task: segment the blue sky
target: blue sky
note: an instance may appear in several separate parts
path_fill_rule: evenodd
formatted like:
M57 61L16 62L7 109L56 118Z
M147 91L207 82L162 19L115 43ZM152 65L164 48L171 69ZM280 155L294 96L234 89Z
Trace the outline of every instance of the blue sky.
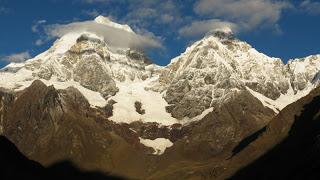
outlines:
M107 16L117 22L128 24L138 33L152 37L159 41L164 48L147 48L147 52L156 63L162 65L168 64L172 58L183 52L188 45L194 41L203 37L205 33L211 29L227 26L234 30L239 38L246 41L260 51L270 56L282 58L286 62L289 58L302 57L313 54L320 54L320 0L293 0L289 1L271 0L27 0L0 0L0 68L12 61L21 61L34 56L44 51L50 47L55 39L48 31L54 25L60 25L93 19L100 14Z

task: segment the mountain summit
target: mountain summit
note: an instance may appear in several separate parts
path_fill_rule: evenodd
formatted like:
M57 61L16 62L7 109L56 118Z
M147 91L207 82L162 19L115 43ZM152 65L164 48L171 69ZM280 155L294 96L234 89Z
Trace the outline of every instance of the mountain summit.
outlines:
M257 98L267 107L277 112L292 102L307 94L316 86L312 81L320 69L319 64L320 60L319 56L312 56L302 59L291 60L286 65L278 58L271 58L259 52L247 43L235 38L232 34L216 31L215 33L209 34L201 40L196 42L183 53L179 56L173 59L170 64L163 69L159 79L159 87L166 86L166 93L165 97L169 104L173 104L174 111L177 112L177 108L194 110L190 107L202 107L202 110L207 108L216 106L220 104L232 94L242 90L248 91ZM191 100L200 100L194 104L188 102Z
M212 35L218 38L223 39L231 39L229 40L235 39L235 35L231 28L225 27L226 28L216 29L212 30L205 34L207 35L204 36L208 36Z
M101 15L97 17L96 17L94 21L98 23L106 25L112 27L127 31L133 33L135 32L131 29L131 27L127 25L123 25L116 23L112 21L107 17L105 17Z

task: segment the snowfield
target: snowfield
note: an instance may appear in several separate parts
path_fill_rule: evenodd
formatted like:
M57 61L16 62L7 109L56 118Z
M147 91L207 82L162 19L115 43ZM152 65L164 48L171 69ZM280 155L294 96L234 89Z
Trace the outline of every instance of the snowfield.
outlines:
M123 123L130 123L135 121L148 122L157 122L163 125L171 125L180 122L174 118L166 111L165 107L168 106L167 102L163 99L162 94L150 90L148 91L144 89L149 85L147 84L155 79L154 78L144 81L142 81L117 83L117 87L119 88L119 92L114 96L110 98L118 103L114 104L113 115L110 119L116 122ZM139 114L136 110L134 105L136 101L142 103L142 109L145 109L145 114Z

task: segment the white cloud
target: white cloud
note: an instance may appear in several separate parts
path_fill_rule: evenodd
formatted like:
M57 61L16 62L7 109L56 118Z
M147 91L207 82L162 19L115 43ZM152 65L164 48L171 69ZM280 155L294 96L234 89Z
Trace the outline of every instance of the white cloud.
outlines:
M5 60L3 61L12 62L16 62L16 63L20 62L24 62L26 60L31 58L31 56L28 51L24 51L26 52L22 52L9 55L5 56L4 55L1 59Z
M233 29L236 25L238 32L249 32L253 30L270 29L274 32L279 33L281 32L281 28L279 24L282 14L285 9L289 9L293 7L289 0L83 0L79 2L92 3L99 3L107 7L112 6L112 8L104 10L110 15L118 18L121 22L125 22L135 28L155 29L160 33L167 35L178 32L175 29L180 29L179 34L184 31L188 34L199 34L205 30L211 31L210 27L214 28L219 27L223 24L232 24ZM198 31L195 26L198 24L202 25ZM96 11L86 12L88 13L96 15ZM193 6L194 12L190 12L190 6ZM310 2L314 0L302 0ZM123 8L125 6L125 13L123 13ZM195 33L191 33L192 29L194 29Z
M312 15L320 15L320 2L315 2L311 0L304 0L300 5L301 9Z
M38 32L39 31L38 28L40 25L46 23L46 20L38 20L40 21L36 21L31 28L32 32Z
M194 0L78 0L80 1L73 0L78 3L96 4L102 6L90 11L86 10L81 13L92 17L99 13L103 15L116 17L120 22L124 22L134 28L145 29L156 29L158 33L167 34L172 34L172 31L167 31L174 29L179 29L184 23L190 19L191 16L183 15L184 9L186 6L194 4Z
M218 19L210 19L212 20L196 21L192 22L192 24L181 28L179 31L179 35L181 36L188 37L193 37L202 36L208 32L212 30L216 30L231 31L236 32L237 30L237 25L233 23L222 21Z
M35 41L35 45L40 46L46 43L43 39L39 39Z
M172 0L138 0L132 1L134 0L128 1L128 14L124 17L124 21L125 21L136 26L147 28L157 26L162 29L162 25L166 25L175 26L181 24L183 17L181 11L181 7L184 5L181 2Z
M161 22L164 23L164 24L173 22L175 19L175 17L169 14L164 14L160 16Z
M197 14L205 16L209 16L211 18L217 18L232 22L237 24L241 30L251 30L254 28L261 26L275 26L281 17L282 11L287 8L291 7L290 3L284 1L264 0L200 0L197 4L196 2L194 9Z
M43 25L48 21L44 20L39 20L35 22L34 23L31 27L32 32L37 33L38 33L43 30L42 27L43 29ZM46 38L43 37L39 39L34 42L35 45L40 46L44 44L45 44L48 39L47 40L43 40Z
M83 22L76 22L68 24L60 24L48 25L44 27L46 36L47 34L47 39L59 38L60 37L71 32L91 32L101 37L104 37L105 41L112 46L120 47L149 48L162 48L162 45L159 39L149 33L138 34L130 32L95 22L96 21L85 21Z

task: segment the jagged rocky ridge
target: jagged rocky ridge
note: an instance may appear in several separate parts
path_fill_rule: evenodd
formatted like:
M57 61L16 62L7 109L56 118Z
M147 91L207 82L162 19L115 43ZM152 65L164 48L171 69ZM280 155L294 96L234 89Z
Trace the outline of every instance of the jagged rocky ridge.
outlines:
M301 59L291 60L286 66L279 58L271 58L263 54L258 52L248 44L235 38L232 34L221 32L216 32L195 43L190 47L180 56L172 60L170 64L161 71L159 81L160 87L163 87L166 92L165 98L170 105L168 108L174 117L181 118L185 116L193 117L199 114L209 107L216 107L222 104L225 99L231 94L236 91L249 90L255 95L268 107L277 111L283 108L290 103L300 98L301 94L305 95L316 86L313 80L320 69L320 56L312 56Z

